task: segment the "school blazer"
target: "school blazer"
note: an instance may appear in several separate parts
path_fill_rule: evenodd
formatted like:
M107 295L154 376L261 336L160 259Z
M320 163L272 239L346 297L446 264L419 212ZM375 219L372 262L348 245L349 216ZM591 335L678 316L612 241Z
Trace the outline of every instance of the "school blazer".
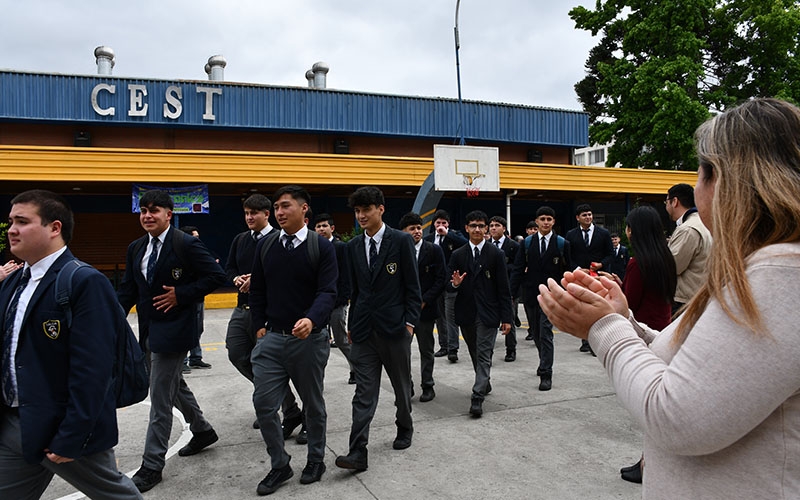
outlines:
M423 240L420 249L417 263L422 299L425 306L421 311L420 318L423 320L434 320L439 316L438 304L438 300L443 292L448 281L447 266L445 262L443 250L439 246L427 241Z
M449 284L449 290L457 292L455 304L455 322L459 325L475 324L476 316L485 327L498 328L500 323L513 323L512 299L509 284L508 274L505 264L505 254L487 241L481 251L478 268L474 269L471 245L464 245L454 251L449 264L449 275L457 270L466 275L460 286L456 288Z
M108 279L99 272L80 271L73 276L71 297L72 327L67 331L64 312L55 299L55 279L64 266L76 257L67 249L46 272L28 303L22 323L15 359L18 387L20 425L24 458L29 464L43 461L45 448L65 457L78 458L112 448L118 441L115 398L109 384L115 355L117 328L125 318ZM0 325L4 324L6 310L23 272L20 268L5 279L0 288ZM4 403L0 402L1 411L8 411ZM0 355L0 370L3 362Z
M574 266L584 268L589 268L591 262L601 262L605 268L608 258L613 252L613 245L609 231L595 224L594 227L594 232L588 248L585 244L583 238L583 232L579 226L572 229L566 233L565 238L571 243L571 258Z
M420 317L421 297L413 239L408 234L386 226L376 263L373 270L368 267L363 233L348 242L347 254L348 266L351 278L351 301L348 322L352 342L364 342L373 330L382 336L397 337L408 334L406 324L416 325Z
M557 235L553 232L546 251L542 256L540 249L540 239L538 235L534 236L530 248L526 251L524 241L517 253L511 277L511 290L514 297L520 297L520 287L524 287L523 289L533 301L539 293L538 284L546 284L548 278L552 278L559 282L565 271L570 271L574 269L574 262L571 257L571 248L570 241L565 238L563 251L558 250ZM581 240L581 245L585 244Z
M125 275L118 291L118 299L126 313L136 304L138 316L140 344L145 348L148 344L151 352L172 353L186 351L196 346L200 335L201 307L205 296L223 284L226 278L225 272L199 239L181 232L186 263L182 262L173 247L173 231L179 231L170 226L157 261L151 286L139 269L150 238L147 234L131 243L127 250ZM174 286L178 305L167 312L157 311L153 305L153 297L165 293L163 286Z

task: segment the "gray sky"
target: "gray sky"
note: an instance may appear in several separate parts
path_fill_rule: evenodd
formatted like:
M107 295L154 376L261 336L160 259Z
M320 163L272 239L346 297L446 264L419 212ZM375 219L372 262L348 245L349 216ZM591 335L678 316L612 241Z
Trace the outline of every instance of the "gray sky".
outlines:
M318 60L329 64L328 87L345 90L436 97L458 97L453 36L456 0L116 0L97 1L29 0L4 2L0 22L1 44L0 69L69 74L96 74L93 49L102 44L113 48L117 57L113 76L164 79L207 79L203 68L210 55L221 54L226 57L225 81L286 86L306 86L305 72ZM567 14L574 5L594 3L580 0L463 0L460 7L459 21L462 92L464 99L580 110L573 87L584 75L584 63L595 41L587 32L575 30Z

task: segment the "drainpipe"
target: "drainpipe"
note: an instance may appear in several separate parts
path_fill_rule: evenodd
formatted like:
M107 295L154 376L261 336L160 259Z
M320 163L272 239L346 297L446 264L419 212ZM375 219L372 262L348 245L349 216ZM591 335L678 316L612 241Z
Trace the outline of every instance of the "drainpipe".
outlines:
M510 237L514 238L511 232L512 225L511 222L511 198L518 194L518 190L515 189L514 191L506 195L506 219L508 224L507 228L509 232Z

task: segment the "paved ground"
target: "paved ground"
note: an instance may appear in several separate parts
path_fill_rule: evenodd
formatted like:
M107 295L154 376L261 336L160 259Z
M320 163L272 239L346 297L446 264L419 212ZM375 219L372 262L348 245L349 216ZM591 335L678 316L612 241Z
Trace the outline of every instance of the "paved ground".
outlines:
M617 401L598 360L578 351L579 340L564 334L556 334L553 390L539 393L536 372L538 358L532 342L525 341L522 334L516 363L504 363L503 339L499 336L492 371L493 392L486 399L483 419L471 419L468 414L473 374L466 347L462 344L460 362L453 364L439 357L434 371L436 398L428 403L413 402L415 431L412 448L397 452L390 447L395 434L393 392L384 374L380 404L371 427L368 470L357 475L334 466L335 455L347 453L353 386L347 384L348 369L342 353L332 349L327 369L325 391L328 416L326 472L321 482L303 486L297 481L305 464L305 446L286 441L296 475L274 494L272 498L413 500L420 499L640 499L641 487L619 479L619 467L636 462L641 451L641 435ZM146 499L232 499L256 497L256 486L269 470L267 453L259 432L253 429L252 387L228 362L224 339L230 309L207 310L203 343L205 360L214 366L209 370L195 370L185 377L221 440L199 455L182 458L176 452L191 437L180 419L176 418L163 482L144 495ZM132 474L140 465L149 408L147 401L119 411L120 443L115 450L122 471ZM45 499L84 498L57 477L44 495ZM419 383L418 353L414 343L412 364L415 381ZM134 314L128 318L136 325Z

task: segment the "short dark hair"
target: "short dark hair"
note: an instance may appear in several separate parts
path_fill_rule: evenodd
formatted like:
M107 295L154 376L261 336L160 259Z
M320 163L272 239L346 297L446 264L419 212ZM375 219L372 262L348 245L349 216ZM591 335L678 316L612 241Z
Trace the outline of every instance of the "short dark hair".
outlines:
M335 225L333 217L330 214L326 213L321 213L315 217L314 221L314 225L318 224L322 222L328 222L329 226L333 226Z
M385 205L385 201L383 193L380 189L375 186L366 186L359 188L349 196L348 201L349 208L363 207L367 207L371 205L380 206Z
M668 191L668 198L677 198L682 206L689 209L695 207L694 193L694 189L691 185L682 183L672 186Z
M582 214L580 213L588 212L592 212L592 207L588 204L584 203L578 205L575 210L575 214L576 216Z
M251 194L243 203L243 207L248 208L252 210L263 211L270 211L272 207L272 204L269 198L261 194Z
M468 224L473 221L482 221L487 224L489 219L487 214L480 210L475 210L468 213L465 217L465 222L468 226Z
M409 226L414 225L422 225L423 222L421 217L417 213L409 212L402 216L399 222L399 228L404 229Z
M554 210L554 209L548 206L543 206L536 210L536 218L541 217L539 216L545 215L552 216L555 220L556 214Z
M505 228L508 226L507 221L504 217L500 216L493 216L489 221L490 223L495 222L500 224L501 225Z
M618 238L620 237L618 233L614 232L613 231L610 235L611 238Z
M174 211L174 203L170 195L164 191L160 190L150 190L143 193L139 201L139 207L144 207L148 208L153 207L159 207Z
M37 206L38 210L38 214L44 226L57 220L61 222L61 237L65 244L68 244L72 238L74 226L74 218L73 213L68 203L62 196L47 190L34 189L23 192L14 197L11 201L11 205L27 203Z
M199 235L199 229L195 226L188 225L186 226L182 226L180 229L181 231L190 235L192 235L192 233L196 231Z
M450 221L450 217L449 214L446 210L440 209L434 213L434 214L431 220L435 222L436 220L441 219L446 220L449 225Z
M309 193L302 187L298 185L285 185L277 190L273 195L273 199L277 201L281 197L287 194L300 203L310 203L311 199Z
M537 228L538 230L538 225L535 220L532 220L528 222L526 226L526 229L533 228Z

